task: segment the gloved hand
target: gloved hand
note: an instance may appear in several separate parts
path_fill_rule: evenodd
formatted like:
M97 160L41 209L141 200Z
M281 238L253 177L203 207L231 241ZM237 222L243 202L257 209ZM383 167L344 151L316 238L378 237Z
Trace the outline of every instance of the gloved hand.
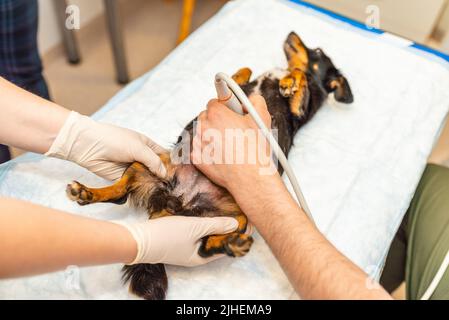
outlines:
M166 151L147 137L137 132L108 124L99 123L88 117L72 111L68 117L46 155L74 162L81 166L102 177L111 180L119 179L130 163L136 161L140 162L149 168L152 172L161 177L166 176L166 170L157 154Z
M205 236L217 234L225 234L236 230L238 226L238 221L232 218L224 217L206 218L178 216L170 216L147 221L142 223L136 222L132 223L121 221L112 221L127 228L137 242L137 255L134 261L129 264L148 263L153 264L162 263L185 266L198 266L216 260L224 255L217 255L207 258L203 258L198 255L198 250L201 244L200 240Z

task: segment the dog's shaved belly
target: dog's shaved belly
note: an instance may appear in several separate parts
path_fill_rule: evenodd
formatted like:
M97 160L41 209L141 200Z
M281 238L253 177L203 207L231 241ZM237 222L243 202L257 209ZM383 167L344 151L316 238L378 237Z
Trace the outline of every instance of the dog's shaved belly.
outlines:
M176 169L176 181L172 193L175 196L182 198L183 205L192 205L197 207L210 205L217 202L221 198L223 197L224 190L213 183L201 173L191 164L184 164L178 166Z

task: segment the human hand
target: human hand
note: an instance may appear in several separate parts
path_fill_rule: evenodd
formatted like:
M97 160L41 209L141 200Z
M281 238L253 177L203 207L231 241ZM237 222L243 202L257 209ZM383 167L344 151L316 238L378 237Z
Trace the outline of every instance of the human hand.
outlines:
M191 155L193 164L213 181L227 189L232 193L237 192L244 182L254 181L265 172L269 172L273 175L277 173L272 161L269 144L250 115L241 115L234 112L216 100L212 100L208 103L207 110L199 114L196 135L193 140L193 149ZM254 95L249 98L267 127L271 129L271 117L267 109L266 103L263 97L259 95ZM227 148L229 136L231 132L236 132L234 144L231 149ZM246 136L254 136L257 140L250 141ZM211 154L212 162L204 157ZM264 171L260 169L270 169L270 171ZM243 137L237 134L243 132Z
M213 261L225 255L217 255L207 258L203 258L198 255L198 251L203 237L210 235L223 234L229 233L236 230L238 226L237 220L227 217L206 218L198 217L170 216L147 221L140 223L129 223L121 221L114 222L123 226L131 233L137 244L137 254L135 260L128 264L150 263L153 264L162 263L192 267L204 264Z
M97 122L90 118L72 111L61 129L46 155L74 162L81 166L102 177L111 180L115 180L121 177L123 173L131 162L137 161L148 167L152 172L161 177L166 176L166 170L157 154L166 151L149 138L137 132L112 125Z

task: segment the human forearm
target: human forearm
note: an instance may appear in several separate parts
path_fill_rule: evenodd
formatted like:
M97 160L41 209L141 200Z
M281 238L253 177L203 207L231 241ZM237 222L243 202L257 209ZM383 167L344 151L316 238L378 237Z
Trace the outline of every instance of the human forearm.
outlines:
M235 187L233 194L244 212L248 215L268 244L279 261L295 289L302 298L313 299L390 299L391 297L379 286L370 289L368 285L372 285L367 275L348 259L339 252L316 228L308 219L304 212L298 207L286 189L280 177L266 177L260 176L252 181L251 185L242 183ZM256 187L258 191L254 193Z
M25 202L10 199L0 198L0 278L19 276L48 272L62 269L70 265L76 265L81 266L102 264L131 262L136 255L136 244L130 233L123 227L110 222L96 220L77 216Z
M43 153L47 152L67 118L70 111L51 102L34 95L16 86L0 77L0 90L1 94L0 107L2 114L0 118L0 142L4 144L20 148L25 150L39 153Z

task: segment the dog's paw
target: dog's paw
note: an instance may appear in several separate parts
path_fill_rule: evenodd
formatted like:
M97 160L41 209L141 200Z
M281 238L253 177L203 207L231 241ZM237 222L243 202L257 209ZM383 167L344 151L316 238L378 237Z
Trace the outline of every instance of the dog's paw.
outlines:
M67 186L66 191L67 197L73 201L75 201L80 205L86 205L91 203L93 199L93 194L88 189L88 188L76 181L75 181L68 185Z
M253 238L247 234L242 234L235 232L234 233L223 235L216 235L205 237L199 249L198 254L205 258L209 257L215 254L225 254L231 257L241 257L247 254L253 242Z
M285 97L290 97L294 95L299 89L299 88L298 84L294 76L289 75L281 79L279 83L279 90L282 96Z
M237 235L232 235L228 237L227 241L225 242L224 247L225 252L228 256L235 257L241 257L247 254L249 251L253 242L253 238L249 235L245 234L235 234Z

